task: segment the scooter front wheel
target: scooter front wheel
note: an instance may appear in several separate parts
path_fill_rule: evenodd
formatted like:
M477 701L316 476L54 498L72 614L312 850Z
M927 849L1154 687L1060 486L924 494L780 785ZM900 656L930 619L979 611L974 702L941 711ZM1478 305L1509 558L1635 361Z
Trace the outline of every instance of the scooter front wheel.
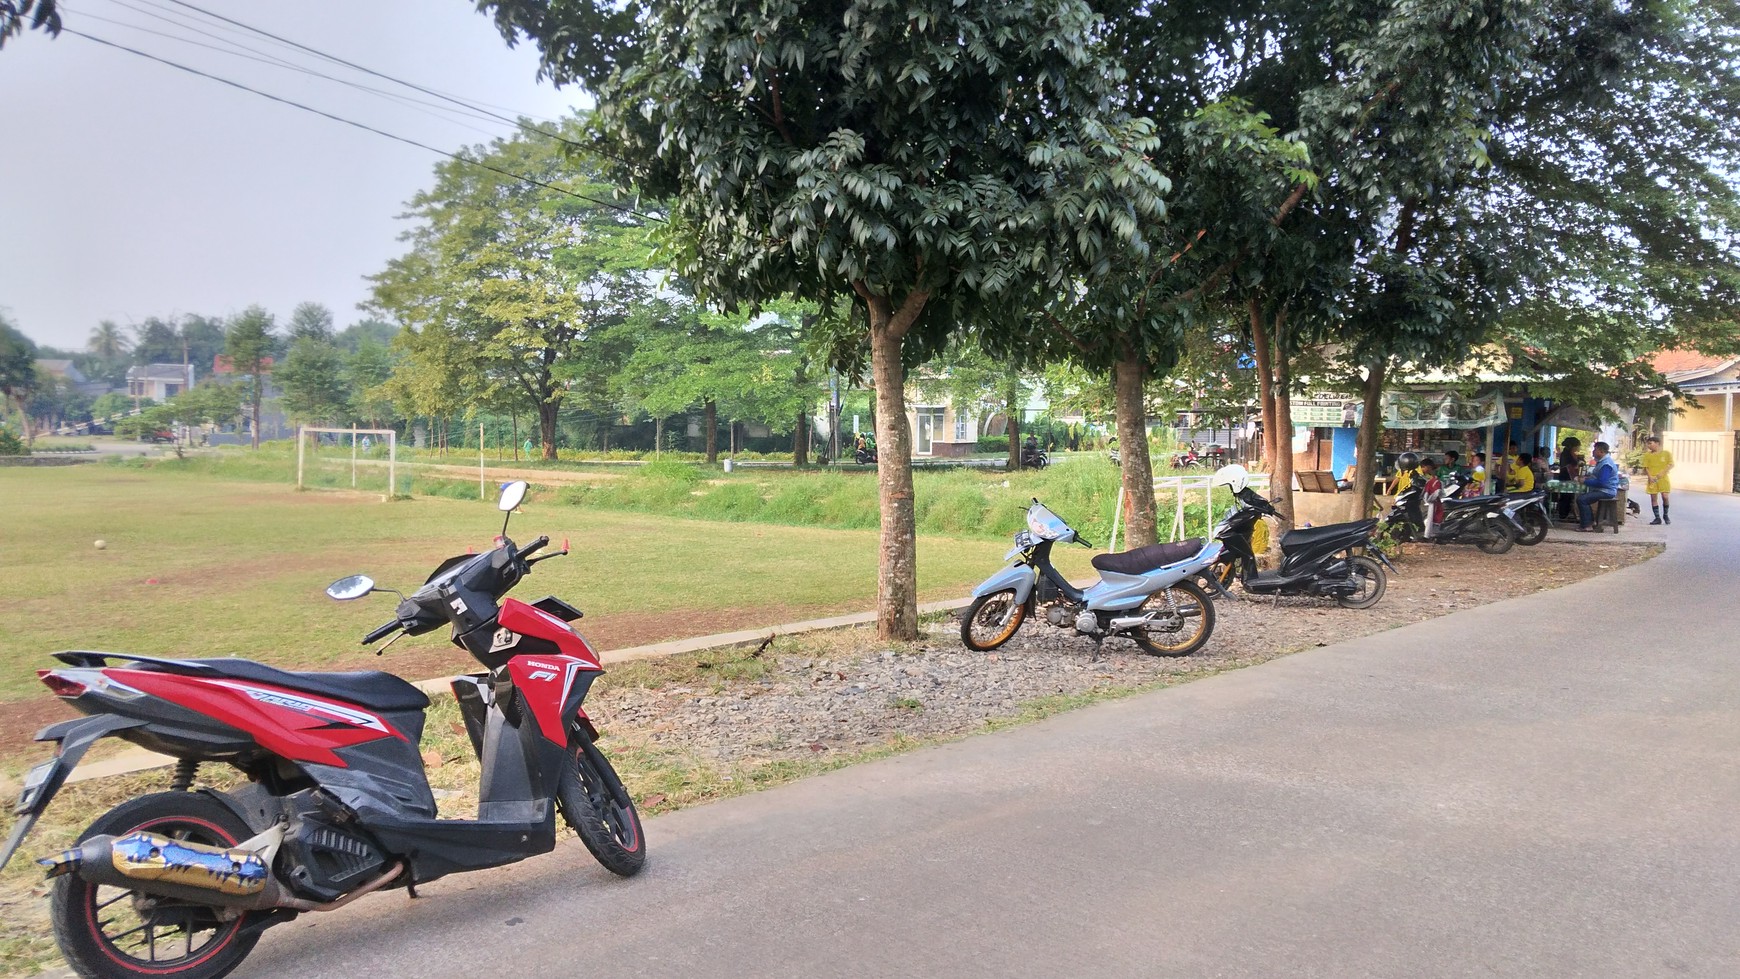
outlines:
M640 820L632 799L608 761L585 731L574 729L557 792L557 802L565 821L580 837L587 848L604 868L620 876L633 876L643 868L645 861L645 842Z
M976 598L961 615L961 638L967 647L976 651L991 651L1006 643L1018 630L1025 619L1028 603L1017 601L1015 590L1011 587Z
M1142 649L1149 654L1171 657L1188 656L1201 649L1212 635L1216 617L1215 607L1207 594L1193 579L1184 579L1151 595L1140 609L1141 613L1154 613L1155 620L1131 630L1127 635Z

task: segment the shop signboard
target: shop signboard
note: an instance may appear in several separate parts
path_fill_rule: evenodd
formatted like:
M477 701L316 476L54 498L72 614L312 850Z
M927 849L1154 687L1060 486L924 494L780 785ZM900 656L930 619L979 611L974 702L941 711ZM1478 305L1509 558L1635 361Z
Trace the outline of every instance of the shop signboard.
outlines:
M1466 396L1446 391L1430 392L1393 391L1384 393L1382 403L1383 425L1392 429L1472 429L1494 427L1506 422L1506 411L1501 391L1494 391L1484 395Z

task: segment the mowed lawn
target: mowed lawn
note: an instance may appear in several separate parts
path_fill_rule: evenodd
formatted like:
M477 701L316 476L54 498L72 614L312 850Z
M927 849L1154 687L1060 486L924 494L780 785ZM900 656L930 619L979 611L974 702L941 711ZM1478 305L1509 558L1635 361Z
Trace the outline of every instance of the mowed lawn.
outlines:
M502 517L490 504L440 499L381 502L377 496L218 480L193 474L87 464L69 468L0 468L0 592L6 599L0 638L0 703L41 695L35 673L56 649L92 649L176 657L237 655L283 666L439 674L426 663L462 668L468 660L439 633L395 644L382 659L357 644L362 634L389 619L395 599L385 594L340 604L323 596L325 584L348 573L367 573L380 584L410 591L447 555L491 547ZM527 601L555 593L587 612L581 628L602 649L873 608L876 593L877 533L748 523L720 523L594 510L555 503L552 494L537 492L513 519L509 534L522 542L541 533L571 542L572 556L543 563L513 594ZM1008 542L921 537L918 576L923 600L962 597L998 566ZM1063 567L1073 575L1087 567L1085 550Z

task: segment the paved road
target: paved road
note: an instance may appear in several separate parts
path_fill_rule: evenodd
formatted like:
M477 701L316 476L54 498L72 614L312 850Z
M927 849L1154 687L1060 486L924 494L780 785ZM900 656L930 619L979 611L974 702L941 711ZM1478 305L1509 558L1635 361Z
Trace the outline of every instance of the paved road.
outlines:
M1740 606L1740 498L1679 494L1671 550L1658 560L1576 586L1482 608L1003 733L889 760L652 821L650 869L634 881L609 879L575 843L523 866L437 882L420 901L388 894L272 932L238 976L607 976L1181 976L1185 977L1740 976L1740 682L1734 613Z

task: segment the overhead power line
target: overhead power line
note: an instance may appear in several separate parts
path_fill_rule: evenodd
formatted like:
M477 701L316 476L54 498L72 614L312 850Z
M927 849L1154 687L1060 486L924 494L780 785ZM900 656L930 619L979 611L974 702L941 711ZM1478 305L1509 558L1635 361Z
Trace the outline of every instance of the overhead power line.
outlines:
M556 133L531 125L523 120L488 111L458 98L366 67L306 45L200 7L185 0L166 0L168 2L294 48L374 77L388 81L492 117L526 131L554 139L573 148L591 150L586 145Z
M501 168L485 162L460 155L289 99L262 91L256 88L136 49L73 29L63 27L63 32L210 80L359 129L531 185L649 221L662 223L663 219L626 206L602 200Z

